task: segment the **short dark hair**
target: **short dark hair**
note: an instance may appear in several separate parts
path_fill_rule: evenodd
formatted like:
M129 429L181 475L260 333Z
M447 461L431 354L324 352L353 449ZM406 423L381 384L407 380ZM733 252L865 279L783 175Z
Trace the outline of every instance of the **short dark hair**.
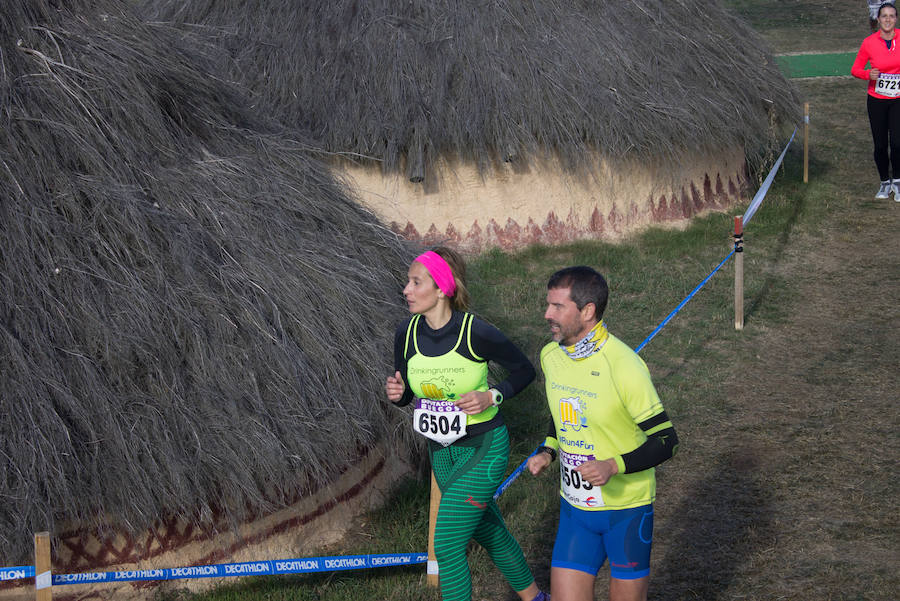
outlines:
M881 4L878 9L877 16L880 17L882 9L886 7L894 8L896 13L896 7L894 2L890 1Z
M607 305L609 289L606 281L602 275L591 267L581 265L568 267L559 270L551 276L547 286L548 290L562 288L569 288L571 299L579 310L583 309L588 303L593 303L595 307L595 313L598 320L602 319Z

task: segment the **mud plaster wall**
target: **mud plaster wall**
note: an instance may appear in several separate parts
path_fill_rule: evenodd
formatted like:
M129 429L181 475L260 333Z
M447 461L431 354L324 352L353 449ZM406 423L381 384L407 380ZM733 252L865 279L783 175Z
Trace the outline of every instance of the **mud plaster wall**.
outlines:
M552 244L578 239L614 239L652 224L678 224L706 210L723 209L740 201L747 182L744 155L740 149L729 149L718 154L684 157L678 165L654 165L646 162L613 167L598 159L599 169L592 174L566 172L551 160L528 168L514 162L498 164L488 172L480 173L474 165L440 161L422 183L411 183L405 174L383 174L379 168L347 164L337 170L362 201L396 232L409 239L428 244L448 242L466 251L477 252L494 247L513 249L536 243Z
M382 503L392 484L411 468L392 452L376 446L368 451L329 488L296 500L289 506L239 525L236 532L223 516L217 516L212 530L200 530L178 517L161 518L154 527L136 536L74 528L70 530L52 534L52 572L59 574L91 572L140 570L274 559L288 559L320 555L321 547L339 540L353 516ZM76 584L53 587L53 600L71 601L93 599L150 599L159 592L185 588L196 593L222 584L236 582L238 578L203 578L129 583ZM34 583L32 579L0 582L0 601L25 601L35 599Z

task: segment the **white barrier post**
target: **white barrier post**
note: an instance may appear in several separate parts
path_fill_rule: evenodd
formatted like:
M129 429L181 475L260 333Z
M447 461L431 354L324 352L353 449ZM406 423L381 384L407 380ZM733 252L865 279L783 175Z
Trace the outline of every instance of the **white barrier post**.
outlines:
M734 218L734 245L735 277L735 330L742 330L744 326L744 316L743 301L744 299L743 288L743 219L740 215Z
M438 512L441 499L441 493L434 475L432 471L431 478L430 509L429 522L428 543L427 580L427 584L435 587L439 586L439 577L438 566L434 550L434 536Z
M36 601L52 601L52 581L50 551L50 537L49 532L39 532L34 535L35 559L35 581Z
M810 120L809 113L809 104L807 101L804 105L804 161L803 182L808 184L809 168L809 124Z

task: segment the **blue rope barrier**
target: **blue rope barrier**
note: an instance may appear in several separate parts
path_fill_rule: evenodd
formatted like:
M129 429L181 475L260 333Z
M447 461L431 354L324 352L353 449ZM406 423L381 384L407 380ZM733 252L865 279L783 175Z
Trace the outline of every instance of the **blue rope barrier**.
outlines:
M635 352L639 353L656 335L684 306L731 257L736 251L732 250L688 295L685 299L683 299L673 311L652 331L650 335L635 348Z
M497 489L492 498L496 501L499 497L520 474L525 468L529 459L538 453L539 449L544 445L539 445L535 449L512 473Z

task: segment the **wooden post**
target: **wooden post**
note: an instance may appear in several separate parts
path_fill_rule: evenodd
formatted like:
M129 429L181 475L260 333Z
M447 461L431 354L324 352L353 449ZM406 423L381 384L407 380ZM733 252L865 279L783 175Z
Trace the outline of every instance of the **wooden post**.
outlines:
M808 184L809 174L809 104L807 101L804 105L804 161L803 182Z
M49 532L40 532L35 534L34 538L35 556L35 581L36 601L52 601L52 581L50 551L50 536Z
M744 313L743 302L744 298L743 289L743 228L741 215L734 218L734 248L735 252L734 256L735 272L735 330L742 330L744 326Z
M436 523L441 497L441 492L432 471L431 478L430 511L429 520L427 574L427 584L435 587L439 586L439 575L438 566L434 550L434 538Z

